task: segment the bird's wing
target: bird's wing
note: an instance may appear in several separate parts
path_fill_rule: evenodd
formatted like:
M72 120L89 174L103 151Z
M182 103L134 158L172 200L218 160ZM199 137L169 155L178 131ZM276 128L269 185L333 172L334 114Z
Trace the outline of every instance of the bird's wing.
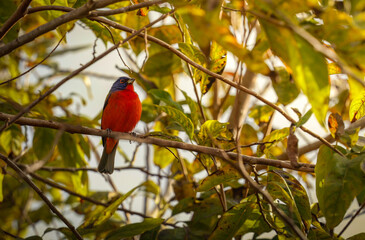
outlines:
M111 92L109 92L107 96L103 107L103 111L104 111L107 105L111 95ZM102 137L102 141L103 145L104 146L106 142L106 137ZM102 112L102 117L100 118L103 118L103 114Z

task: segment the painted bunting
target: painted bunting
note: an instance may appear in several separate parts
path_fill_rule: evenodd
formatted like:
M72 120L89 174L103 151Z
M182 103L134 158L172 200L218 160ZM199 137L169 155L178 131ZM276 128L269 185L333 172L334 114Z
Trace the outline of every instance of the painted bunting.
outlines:
M121 132L131 132L134 128L140 119L142 108L140 100L133 86L134 79L127 77L120 77L112 86L107 96L104 104L101 122L101 128L104 129ZM111 174L114 169L114 163L117 146L119 141L115 139L107 137L103 137L102 140L104 149L102 155L98 168L98 172Z

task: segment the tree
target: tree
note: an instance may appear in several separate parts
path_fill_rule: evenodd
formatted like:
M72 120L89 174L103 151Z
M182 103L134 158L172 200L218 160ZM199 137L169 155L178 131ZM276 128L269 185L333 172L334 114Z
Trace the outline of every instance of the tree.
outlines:
M0 236L6 239L27 236L27 232L44 221L48 228L36 238L51 232L69 239L121 239L125 238L156 239L240 239L247 233L253 233L255 239L263 233L272 232L273 239L340 239L345 230L364 208L365 184L364 138L359 132L364 126L364 46L363 1L324 1L224 0L173 1L155 0L143 1L100 0L1 0L0 55L1 71L0 126ZM137 135L99 130L100 112L94 116L83 116L71 110L74 98L87 102L77 91L68 97L60 98L54 92L73 78L111 78L107 74L88 71L88 67L117 51L124 65L123 71L135 79L146 94L141 120L147 129L146 134ZM133 154L120 152L117 163L124 157L126 163L116 170L135 169L145 176L145 181L126 192L90 191L89 173L98 171L86 161L99 158L98 147L100 135L138 142ZM66 38L78 24L92 33L106 45L103 53L94 52L88 61L70 70L57 63L57 56L71 52L76 55L85 47L72 47ZM344 219L349 206L355 200L360 206L345 228L334 230ZM141 193L144 199L144 208L137 212L126 205ZM310 201L308 195L315 180L317 202ZM135 155L145 159L145 167L134 166ZM317 133L319 128L330 130L331 134L323 138ZM136 152L142 143L147 148L144 156ZM298 107L298 97L308 102L304 108ZM62 79L52 84L44 80L57 76ZM131 221L129 215L143 217L142 222ZM77 215L81 223L68 216L69 210ZM349 239L363 239L365 233L359 233ZM36 73L45 67L50 75ZM308 135L316 139L310 143L304 141ZM51 227L54 222L62 223L62 227ZM114 187L112 179L106 175L107 181ZM193 158L186 157L186 152L193 153ZM314 151L314 157L307 156Z

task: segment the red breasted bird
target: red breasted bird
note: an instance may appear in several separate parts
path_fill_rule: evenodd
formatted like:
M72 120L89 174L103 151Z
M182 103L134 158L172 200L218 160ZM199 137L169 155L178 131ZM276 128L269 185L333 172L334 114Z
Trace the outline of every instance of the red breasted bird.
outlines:
M141 116L142 107L138 96L134 89L133 85L134 79L127 77L121 77L116 81L115 81L106 98L103 110L101 122L101 128L121 132L131 132L139 121ZM114 163L118 140L107 137L103 137L102 140L104 148L98 168L99 172L111 174L114 169Z

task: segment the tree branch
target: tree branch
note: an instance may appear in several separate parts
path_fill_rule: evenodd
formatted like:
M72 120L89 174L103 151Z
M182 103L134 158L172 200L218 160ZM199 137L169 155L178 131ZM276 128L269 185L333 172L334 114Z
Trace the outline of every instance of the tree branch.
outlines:
M69 75L63 79L58 83L47 91L47 92L42 95L36 100L31 103L25 108L16 115L13 117L0 128L0 133L8 127L13 123L15 122L15 120L22 116L26 113L28 112L41 101L53 92L70 79L75 76L82 71L93 64L107 55L116 49L121 45L133 38L137 35L139 34L147 28L151 27L151 26L160 21L168 16L173 13L174 10L166 14L162 15L157 19L141 28L140 30L136 31L122 41L119 42L101 54L97 57L94 58L81 67L75 70ZM108 0L111 1L113 0Z
M75 9L71 8L71 11L59 17L52 20L45 24L40 26L32 31L21 36L7 44L1 47L0 48L0 57L4 56L4 55L8 54L17 48L27 43L32 41L36 38L46 33L55 29L59 26L68 22L86 17L90 15L91 11L98 8L102 8L113 3L121 1L122 0L101 0L97 1L89 1L85 4L79 8Z
M239 90L251 95L274 109L283 115L290 122L295 124L296 122L295 120L279 107L270 101L264 98L259 94L243 86L228 79L223 77L223 76L213 72L196 63L190 59L181 52L165 42L157 38L147 35L147 39L158 44L163 47L169 50L186 62L191 65L197 68L203 72L224 82ZM134 33L136 30L129 28L107 19L99 17L88 17L89 19L104 23L113 27L127 32ZM305 132L311 135L316 138L335 152L341 155L344 155L340 151L335 148L325 139L313 132L303 126L299 127ZM138 33L137 36L145 38L145 34L142 33ZM0 49L0 57L1 55L1 47ZM73 9L70 13L74 11ZM71 10L72 8L68 9Z
M264 98L259 94L252 90L245 87L222 76L207 69L193 61L181 52L165 42L157 38L148 35L147 39L158 44L163 47L169 50L186 62L191 65L205 73L228 84L237 89L247 93L251 95L259 100L277 111L281 114L290 122L296 124L297 122L289 115L282 109L270 101ZM113 27L127 32L134 33L135 30L119 24L110 20L98 17L93 17L88 19L102 22L109 25ZM335 152L343 156L343 153L342 153L331 145L327 140L321 137L317 134L311 131L303 126L299 127L305 132L318 139L324 144ZM137 35L144 38L144 34L141 33Z
M26 11L32 0L23 0L19 6L9 19L4 23L0 30L0 41L6 34L19 20L25 16L26 12Z
M76 168L64 167L54 167L43 166L37 170L40 170L52 172L60 171L65 172L72 172L85 171L98 172L97 168L83 167ZM163 175L149 172L148 170L142 167L128 166L126 167L115 167L114 169L115 171L130 170L137 170L147 174L147 175L152 176L164 178L170 178L170 176ZM26 168L26 165L22 165L18 164L21 166L25 168Z
M312 151L316 150L323 144L321 141L318 141L314 142L305 146L301 147L298 152L300 156ZM359 128L363 129L365 126L365 118L362 118L357 121L353 123L347 128L346 127L345 131L349 131ZM276 157L277 159L284 160L288 159L287 154L285 153L282 154ZM330 134L323 138L325 139L329 142L331 143L335 141L335 140Z
M51 202L42 192L32 181L26 174L26 173L19 168L15 163L5 156L0 153L0 159L2 159L9 166L33 189L48 206L51 210L54 213L61 219L76 237L76 238L81 240L83 239L76 229L58 210Z
M38 127L42 127L56 129L62 129L67 132L98 136L111 137L116 139L120 139L134 141L142 143L153 144L164 147L171 147L185 150L198 152L212 155L217 157L224 158L227 154L232 160L236 159L236 153L232 152L226 153L224 150L216 148L190 144L186 143L167 140L153 137L143 136L144 135L137 136L128 133L116 132L84 127L83 126L67 124L53 121L36 119L22 117L16 120L16 124ZM280 168L284 168L306 172L314 172L315 165L311 164L300 163L300 168L295 168L288 162L279 160L256 157L251 156L241 155L242 159L247 163L252 164L259 164L272 166ZM0 112L0 121L7 121L15 115L6 114Z

